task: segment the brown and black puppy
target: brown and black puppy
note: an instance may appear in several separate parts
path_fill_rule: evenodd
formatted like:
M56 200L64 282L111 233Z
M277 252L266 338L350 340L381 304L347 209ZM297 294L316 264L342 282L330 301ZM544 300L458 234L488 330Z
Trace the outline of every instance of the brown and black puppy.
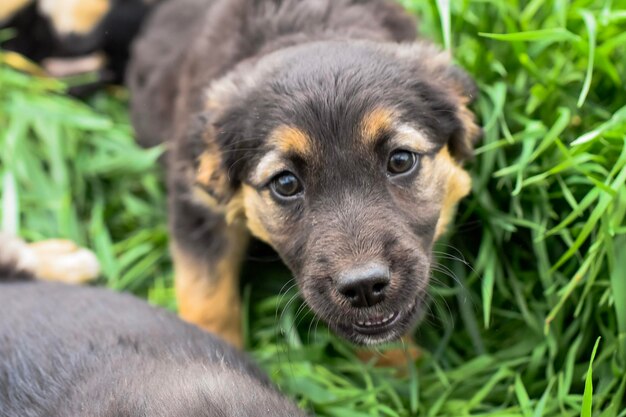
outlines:
M5 237L0 237L0 417L251 417L259 415L281 417L304 416L303 412L279 393L260 370L245 356L210 334L182 321L170 313L153 307L133 297L102 289L32 281L29 272L20 272L20 257ZM10 251L19 256L6 257Z
M155 12L135 44L129 74L133 120L142 144L169 142L168 168L171 224L178 301L181 317L218 333L236 345L241 345L238 273L249 234L270 244L294 273L307 304L339 334L358 344L376 344L395 339L410 331L420 311L429 280L433 242L444 232L458 201L470 191L470 177L460 166L470 155L480 131L467 107L477 91L469 76L451 64L449 56L428 43L416 41L415 21L394 2L382 0L180 0L166 3Z
M15 29L15 35L1 43L2 48L20 53L37 62L42 62L52 75L68 75L96 70L100 70L101 81L114 82L121 82L128 59L129 46L153 4L160 0L1 0L0 5L0 27L9 27Z

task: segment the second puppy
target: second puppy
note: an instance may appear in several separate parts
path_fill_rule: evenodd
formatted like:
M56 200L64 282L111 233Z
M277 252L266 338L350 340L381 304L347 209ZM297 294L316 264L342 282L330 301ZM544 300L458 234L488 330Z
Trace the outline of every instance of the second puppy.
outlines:
M305 416L302 412L275 389L264 374L244 355L211 335L133 297L103 289L33 281L29 273L20 271L21 255L12 248L20 247L0 236L0 304L2 312L0 323L0 417L200 417Z

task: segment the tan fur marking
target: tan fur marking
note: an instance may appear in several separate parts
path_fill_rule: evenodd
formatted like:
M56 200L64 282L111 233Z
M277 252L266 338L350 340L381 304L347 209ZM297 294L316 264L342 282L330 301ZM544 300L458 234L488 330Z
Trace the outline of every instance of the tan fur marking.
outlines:
M427 139L427 137L421 132L408 125L399 125L396 129L396 134L394 135L393 142L397 147L420 153L429 153L435 149L436 145Z
M244 218L245 212L242 192L240 190L230 198L226 204L221 203L214 197L200 187L194 186L192 189L192 197L194 201L203 205L214 212L224 215L227 224L231 225L236 223Z
M390 109L382 108L377 108L363 117L361 124L361 134L364 142L369 145L373 144L378 138L383 131L391 129L394 123L393 113Z
M199 183L206 186L210 186L215 179L216 173L220 168L220 159L216 153L212 152L203 152L199 158L198 171L197 170L196 181Z
M31 0L2 0L0 3L0 23L10 19L17 12L23 8L27 5L33 1Z
M228 229L229 235L229 244L224 257L214 264L187 254L175 245L171 248L175 269L175 282L179 313L183 319L219 336L238 348L243 346L241 323L241 303L239 291L239 276L241 260L245 252L247 238L244 231L232 227Z
M257 238L269 244L271 244L270 234L269 233L263 224L260 217L260 212L262 211L263 199L255 189L247 185L242 185L243 197L243 204L245 212L247 228Z
M199 203L210 209L214 211L220 211L221 207L220 203L214 196L210 195L207 191L197 185L192 187L192 199L197 203Z
M201 154L199 158L195 181L200 184L212 190L218 198L226 193L228 186L227 176L222 171L221 160L217 152L212 149L209 149Z
M400 338L402 346L382 350L378 350L361 349L357 351L357 355L361 361L366 362L373 361L377 367L392 367L397 369L401 373L407 372L407 367L410 362L414 362L422 356L421 350L417 345L411 335L406 335Z
M255 183L260 184L270 179L271 176L279 172L283 169L285 169L283 161L278 151L270 151L263 156L257 165L253 173L252 179Z
M235 195L230 198L227 205L226 204L225 216L227 224L231 225L235 223L244 218L245 212L243 192L240 189Z
M459 116L463 125L465 129L465 139L472 149L479 138L481 134L481 129L476 123L476 119L474 113L468 109L467 104L467 99L464 98L461 105L459 109Z
M440 216L436 228L435 239L439 237L443 234L455 211L457 203L471 191L471 179L469 175L450 155L446 146L437 156L437 164L439 164L438 170L447 170L446 178L443 185L444 191Z
M110 7L109 0L40 0L39 5L40 11L45 15L49 17L55 30L60 34L67 35L72 33L77 34L86 34L92 31L109 11Z
M269 143L272 145L283 154L290 153L296 153L302 155L307 155L311 153L311 141L305 132L295 127L283 125L275 129L270 135Z

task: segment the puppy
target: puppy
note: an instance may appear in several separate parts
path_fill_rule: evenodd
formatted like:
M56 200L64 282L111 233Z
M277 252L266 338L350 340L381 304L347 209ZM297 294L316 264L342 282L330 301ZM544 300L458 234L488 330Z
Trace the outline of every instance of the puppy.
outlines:
M0 4L0 27L10 27L15 29L15 35L1 43L2 48L20 53L37 62L41 62L52 76L63 76L92 71L99 71L100 81L113 82L121 82L128 59L129 44L137 33L141 24L155 1L145 0L3 0Z
M0 299L3 314L0 323L0 417L115 417L152 416L156 417L219 416L304 416L303 412L281 395L271 384L266 377L249 359L212 335L182 321L171 314L130 296L96 288L70 286L65 284L33 281L29 271L21 269L29 264L14 248L18 247L4 238L0 243Z
M336 333L357 344L372 345L396 339L413 329L429 282L433 243L445 230L457 202L470 191L470 177L462 167L481 131L468 107L477 90L469 76L451 63L449 56L428 43L417 40L413 18L391 0L180 0L164 3L152 15L132 49L128 80L132 96L132 117L140 143L148 145L167 141L170 223L179 310L183 318L221 335L238 347L241 343L238 279L240 266L250 234L272 246L295 275L305 301Z

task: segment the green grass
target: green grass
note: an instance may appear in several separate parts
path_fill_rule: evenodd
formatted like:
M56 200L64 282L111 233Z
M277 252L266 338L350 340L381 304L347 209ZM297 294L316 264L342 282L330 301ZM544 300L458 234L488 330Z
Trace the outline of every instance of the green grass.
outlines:
M403 0L405 5L421 17L420 31L451 50L456 60L477 79L482 94L474 107L486 132L470 168L474 178L473 193L460 207L455 229L436 246L438 262L427 318L415 334L424 351L424 357L403 376L357 361L352 347L331 335L301 304L285 270L273 264L263 268L259 278L245 281L246 331L249 349L284 391L321 416L477 416L510 417L569 416L626 417L626 1L561 0L495 1ZM173 309L172 274L168 252L163 174L155 162L162 149L140 150L134 143L126 112L125 92L116 88L83 103L66 97L59 82L25 76L0 64L0 166L3 225L17 228L29 240L63 236L94 249L103 265L103 285L140 294L153 302Z

